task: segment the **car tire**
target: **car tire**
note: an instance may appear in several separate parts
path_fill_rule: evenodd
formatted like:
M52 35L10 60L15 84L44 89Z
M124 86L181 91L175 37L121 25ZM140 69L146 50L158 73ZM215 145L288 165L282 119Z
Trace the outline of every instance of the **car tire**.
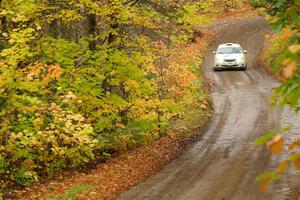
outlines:
M220 70L216 67L213 67L213 71L218 71Z

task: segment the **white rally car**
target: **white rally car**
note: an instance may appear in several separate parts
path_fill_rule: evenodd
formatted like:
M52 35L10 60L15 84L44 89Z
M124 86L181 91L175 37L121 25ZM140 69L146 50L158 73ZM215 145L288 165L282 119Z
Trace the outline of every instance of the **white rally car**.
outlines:
M227 44L222 44L218 46L217 51L214 51L214 63L213 70L215 71L223 69L239 69L246 70L247 68L246 56L244 55L248 52L245 49L243 52L243 50L239 44L229 43L225 43Z

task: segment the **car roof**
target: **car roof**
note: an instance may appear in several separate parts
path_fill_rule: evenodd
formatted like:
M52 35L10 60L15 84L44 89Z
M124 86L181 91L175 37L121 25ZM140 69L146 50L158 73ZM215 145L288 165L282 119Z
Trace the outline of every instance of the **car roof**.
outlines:
M218 48L227 47L242 47L238 44L232 43L224 43L226 44L222 44L218 46Z

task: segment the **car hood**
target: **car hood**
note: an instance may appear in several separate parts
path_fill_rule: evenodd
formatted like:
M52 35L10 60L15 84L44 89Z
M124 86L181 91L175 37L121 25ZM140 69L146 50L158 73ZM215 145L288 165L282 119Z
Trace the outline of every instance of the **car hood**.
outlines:
M227 59L242 59L244 56L244 54L217 54L216 57L217 58L222 60Z

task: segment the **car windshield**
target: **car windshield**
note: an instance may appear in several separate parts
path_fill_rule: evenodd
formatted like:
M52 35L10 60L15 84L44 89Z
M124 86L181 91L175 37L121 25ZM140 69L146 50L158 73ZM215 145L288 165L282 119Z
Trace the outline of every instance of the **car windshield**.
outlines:
M242 53L242 49L239 47L223 47L219 48L217 53L220 54L237 54Z

